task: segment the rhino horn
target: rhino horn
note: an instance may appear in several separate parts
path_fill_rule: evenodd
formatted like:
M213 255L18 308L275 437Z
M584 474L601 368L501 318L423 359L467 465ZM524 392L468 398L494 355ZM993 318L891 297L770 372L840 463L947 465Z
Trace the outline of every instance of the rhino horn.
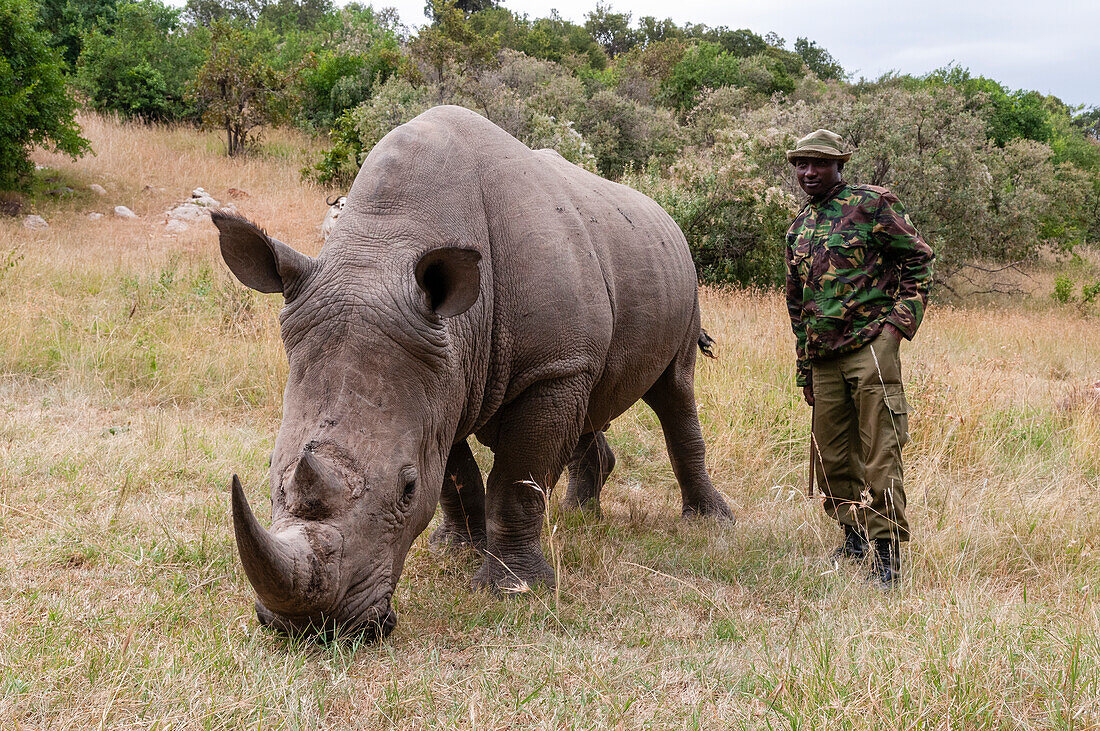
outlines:
M263 605L270 609L289 614L301 613L302 588L309 586L312 562L308 560L311 550L305 540L297 541L273 535L261 526L251 510L238 477L233 474L232 483L232 509L235 538L245 572Z
M302 454L296 467L289 485L288 508L297 516L307 519L321 519L327 517L337 505L344 492L340 481L326 465L311 451L307 449Z

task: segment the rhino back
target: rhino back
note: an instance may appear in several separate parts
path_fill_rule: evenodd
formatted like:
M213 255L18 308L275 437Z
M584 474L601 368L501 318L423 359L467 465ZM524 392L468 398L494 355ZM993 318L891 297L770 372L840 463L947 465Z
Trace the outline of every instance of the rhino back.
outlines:
M694 269L683 235L660 206L638 192L585 171L549 151L533 151L478 114L461 107L435 107L387 135L368 156L348 196L344 223L324 249L362 261L376 246L388 247L388 261L415 261L419 253L434 246L453 244L477 248L482 254L480 302L451 323L454 343L469 375L468 412L458 438L483 427L500 408L537 381L588 374L593 385L589 407L594 419L610 419L630 406L654 382L688 338L697 338L696 283Z
M550 151L531 151L522 146L513 157L503 154L483 161L486 203L493 253L499 330L516 334L508 398L537 379L562 377L585 369L596 378L588 405L590 426L598 429L638 400L661 374L685 343L693 344L698 336L695 269L682 233L660 205L636 191L583 170Z

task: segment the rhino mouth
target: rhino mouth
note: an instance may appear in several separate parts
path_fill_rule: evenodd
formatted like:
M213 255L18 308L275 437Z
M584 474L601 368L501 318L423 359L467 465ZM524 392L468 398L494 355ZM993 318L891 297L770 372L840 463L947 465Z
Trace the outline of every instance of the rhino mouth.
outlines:
M345 591L339 589L339 556L343 550L343 537L337 529L316 525L306 530L299 526L291 526L272 534L259 524L249 506L239 479L234 474L231 485L234 534L247 578L257 593L256 612L261 625L293 635L310 635L324 638L355 634L378 640L388 636L398 621L391 605L393 587L386 572L381 574L366 572Z
M325 615L296 617L273 612L257 600L255 606L258 619L261 625L292 636L312 637L324 640L330 640L340 637L358 636L368 640L380 640L386 638L393 630L397 623L397 615L387 599L383 604L376 605L356 617L342 618Z

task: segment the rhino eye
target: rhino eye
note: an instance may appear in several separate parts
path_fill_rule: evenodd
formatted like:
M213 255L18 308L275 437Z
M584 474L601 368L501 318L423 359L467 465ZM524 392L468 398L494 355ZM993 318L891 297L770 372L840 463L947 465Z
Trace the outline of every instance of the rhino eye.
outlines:
M400 497L400 504L403 508L409 505L415 493L417 484L417 473L415 468L409 467L401 472L403 488Z

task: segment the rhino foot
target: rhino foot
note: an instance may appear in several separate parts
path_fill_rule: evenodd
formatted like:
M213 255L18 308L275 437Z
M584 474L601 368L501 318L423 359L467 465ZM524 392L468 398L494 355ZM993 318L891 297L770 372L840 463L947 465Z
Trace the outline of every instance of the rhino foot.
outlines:
M485 551L486 539L484 532L469 531L464 527L444 523L432 533L429 539L429 546L431 550L437 553L463 552L472 549L480 553Z
M496 594L516 594L528 591L535 586L553 587L556 583L554 571L538 549L518 555L513 555L504 560L491 551L487 551L485 561L472 580L472 586L476 589L489 591Z
M690 504L685 503L682 509L682 517L686 519L713 518L724 524L731 526L736 523L736 517L722 497L716 493L713 497Z
M586 500L582 500L571 494L568 494L562 501L561 506L563 510L582 513L598 519L602 517L602 512L599 497L591 497Z

